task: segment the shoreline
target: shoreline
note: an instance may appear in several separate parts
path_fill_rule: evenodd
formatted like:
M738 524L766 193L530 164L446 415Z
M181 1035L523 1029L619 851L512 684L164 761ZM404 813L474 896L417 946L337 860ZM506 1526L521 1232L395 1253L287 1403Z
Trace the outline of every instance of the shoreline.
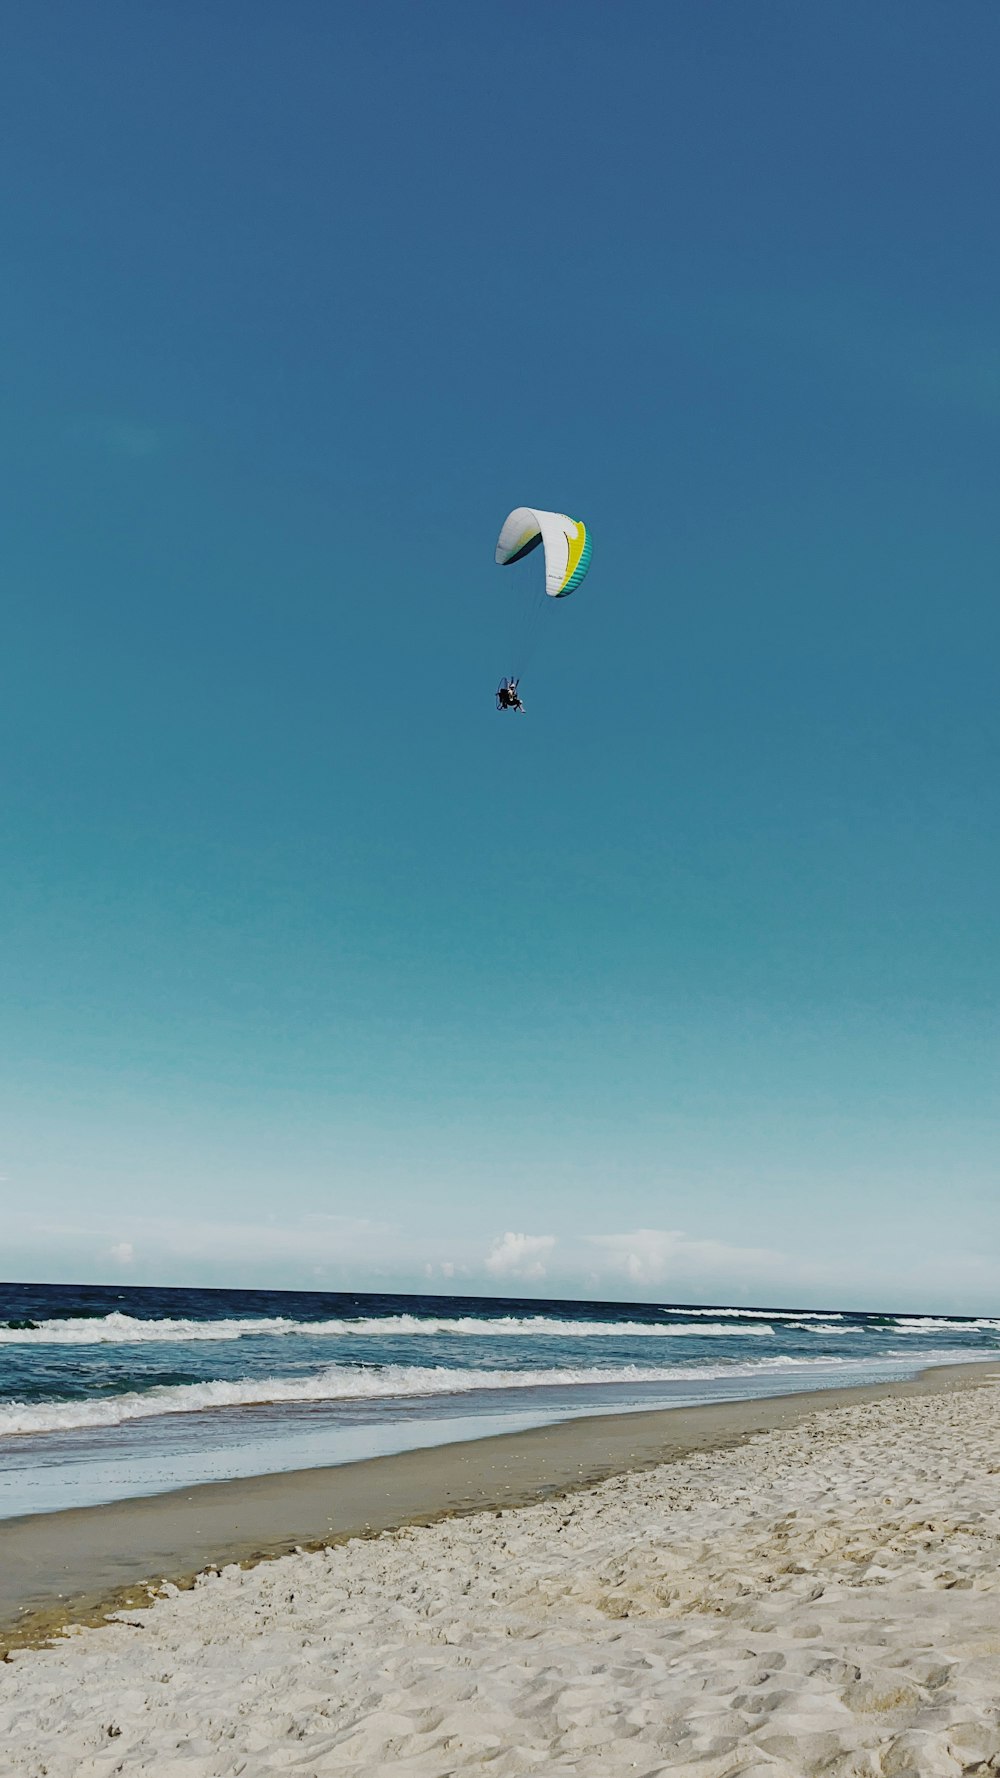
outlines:
M552 1500L629 1472L640 1472L696 1454L736 1447L760 1434L794 1427L818 1411L980 1387L1000 1375L998 1361L986 1359L926 1369L904 1382L848 1386L697 1406L581 1417L531 1429L318 1468L206 1483L176 1491L0 1521L0 1652L45 1643L70 1624L100 1625L112 1611L149 1604L149 1591L165 1580L184 1589L204 1570L236 1564L246 1567L298 1550L318 1549L396 1529Z

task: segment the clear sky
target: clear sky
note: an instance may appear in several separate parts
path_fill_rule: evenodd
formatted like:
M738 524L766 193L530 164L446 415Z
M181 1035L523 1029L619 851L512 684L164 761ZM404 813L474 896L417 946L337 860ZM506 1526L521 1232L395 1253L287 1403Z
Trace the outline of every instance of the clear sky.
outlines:
M0 911L0 1274L8 1277L449 1290L1000 1309L998 499L1000 397L999 10L992 0L788 2L399 0L367 5L48 0L7 10L0 84L0 576L2 580ZM506 510L524 502L585 516L595 538L592 574L576 596L549 607L523 686L527 716L497 716L492 697L537 557L501 572L492 552Z

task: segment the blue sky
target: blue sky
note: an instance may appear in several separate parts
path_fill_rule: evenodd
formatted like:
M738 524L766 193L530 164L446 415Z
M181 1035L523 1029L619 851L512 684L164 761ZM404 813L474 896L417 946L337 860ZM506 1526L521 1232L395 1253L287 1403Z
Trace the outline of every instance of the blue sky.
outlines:
M994 216L1000 16L993 4L624 4L165 5L51 3L11 14L0 86L3 146L0 414L0 574L4 590L0 914L0 1273L10 1277L467 1290L991 1309L998 1308L998 478L1000 250ZM537 559L501 572L491 558L504 513L523 502L583 515L595 536L593 571L578 596L547 609L524 679L525 719L495 714Z

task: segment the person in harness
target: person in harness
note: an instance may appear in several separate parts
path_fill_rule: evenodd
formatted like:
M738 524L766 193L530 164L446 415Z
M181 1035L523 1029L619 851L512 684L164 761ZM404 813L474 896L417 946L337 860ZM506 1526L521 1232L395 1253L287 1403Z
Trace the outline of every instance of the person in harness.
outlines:
M498 710L504 710L513 709L524 713L524 706L517 691L518 683L517 678L505 679L501 683L496 694L496 706Z

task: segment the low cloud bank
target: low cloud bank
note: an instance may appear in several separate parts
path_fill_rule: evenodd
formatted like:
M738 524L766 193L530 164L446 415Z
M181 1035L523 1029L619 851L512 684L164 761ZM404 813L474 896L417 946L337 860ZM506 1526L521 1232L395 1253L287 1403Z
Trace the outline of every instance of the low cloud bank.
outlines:
M604 1258L606 1267L637 1284L658 1284L671 1277L677 1280L709 1275L727 1277L740 1281L768 1276L776 1276L799 1263L779 1252L764 1248L744 1248L715 1240L691 1238L682 1231L643 1228L630 1232L588 1237L590 1245Z
M546 1275L548 1258L557 1244L554 1236L507 1232L496 1242L484 1261L485 1271L493 1277L507 1277L528 1281L539 1280Z
M769 1305L922 1309L985 1315L999 1310L995 1268L986 1256L935 1253L896 1270L887 1289L883 1255L859 1256L855 1263L734 1244L680 1230L651 1228L558 1234L525 1230L496 1231L485 1243L481 1230L452 1228L449 1233L333 1213L237 1222L131 1217L128 1238L108 1222L47 1218L23 1210L6 1217L0 1249L0 1276L56 1282L108 1282L126 1272L133 1283L328 1290L520 1295Z

